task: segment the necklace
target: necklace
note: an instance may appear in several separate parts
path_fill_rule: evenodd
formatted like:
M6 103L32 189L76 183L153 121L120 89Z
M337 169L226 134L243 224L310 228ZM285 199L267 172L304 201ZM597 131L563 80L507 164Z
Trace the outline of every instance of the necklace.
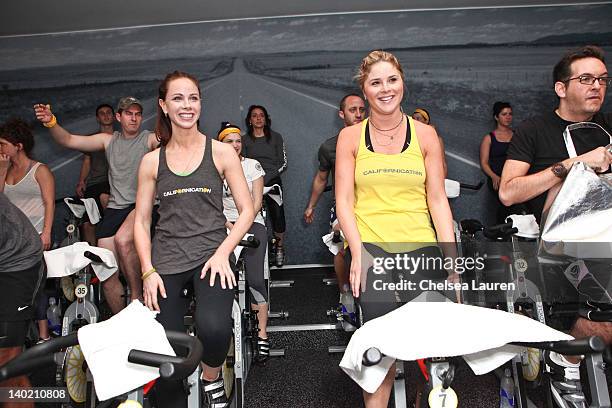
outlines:
M187 176L192 172L188 172L188 168L189 169L196 152L199 150L199 146L198 148L193 149L189 160L184 168L182 172L175 173L178 175L181 176Z
M381 129L376 126L371 119L370 119L369 123L371 123L373 127L377 130L381 132L386 132L391 131L396 129L403 123L404 115L402 114L400 118L400 120L396 125L391 128L387 129Z
M369 122L377 132L371 132L374 136L376 140L378 145L383 147L388 146L392 144L396 135L398 134L401 129L400 125L403 123L404 115L402 115L402 117L400 121L397 125L390 129L384 130L382 130L378 128L371 122ZM390 130L395 130L395 132L394 133L389 135L385 134L380 134L380 136L382 136L387 137L389 141L385 144L386 143L381 143L379 138L377 135L378 132L388 131L392 131Z

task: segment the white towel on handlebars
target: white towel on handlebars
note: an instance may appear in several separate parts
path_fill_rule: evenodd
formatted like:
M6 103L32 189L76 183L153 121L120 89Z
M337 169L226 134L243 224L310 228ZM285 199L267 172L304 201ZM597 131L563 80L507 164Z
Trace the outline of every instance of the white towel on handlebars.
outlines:
M395 359L410 361L424 358L462 356L477 375L484 374L500 366L520 352L522 347L507 345L511 342L533 342L567 340L574 339L570 335L560 332L523 315L508 313L504 311L447 302L417 302L413 301L383 316L368 322L354 333L340 363L340 367L367 392L372 393L379 387ZM362 358L365 351L372 347L376 347L386 356L378 365L367 367L362 365Z
M518 229L516 235L520 237L533 239L538 238L539 234L539 227L534 215L530 214L526 215L520 215L514 214L509 216L504 220L507 222L512 221L512 226Z
M334 256L336 255L343 249L344 245L344 237L342 233L343 232L340 232L341 236L341 238L340 242L333 242L334 235L334 231L333 231L328 234L324 235L322 238L322 240L329 250Z
M94 272L100 281L106 280L116 272L118 268L116 260L112 252L107 249L91 246L86 242L78 242L68 246L63 247L53 250L44 252L44 257L47 268L47 278L58 278L71 275L84 268L91 263ZM86 250L97 255L102 259L103 263L94 263L83 255Z
M281 207L283 203L283 199L282 190L280 186L281 185L275 184L271 186L264 186L263 195L267 195L268 196L272 199Z
M155 319L155 313L136 300L116 315L105 321L84 326L78 330L78 339L85 359L93 377L96 393L99 399L103 401L128 392L141 386L159 377L159 369L128 362L128 354L133 349L174 356L176 355L166 337L164 329Z
M76 204L71 202L69 197L65 197L64 201L69 208L77 218L82 218L86 211L91 224L97 224L101 218L97 204L94 198L87 198L81 199L84 205Z

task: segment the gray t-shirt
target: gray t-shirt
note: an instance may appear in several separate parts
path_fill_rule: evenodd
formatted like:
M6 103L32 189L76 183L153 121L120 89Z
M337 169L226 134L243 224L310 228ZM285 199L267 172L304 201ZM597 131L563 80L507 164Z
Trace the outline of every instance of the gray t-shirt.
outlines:
M4 193L0 191L0 272L14 272L26 270L41 261L42 257L42 245L40 237L29 220L24 213L11 203Z
M106 149L106 156L109 168L108 172L108 176L110 188L110 196L108 208L119 209L126 208L135 203L136 198L138 169L141 161L145 154L150 151L148 144L148 137L151 132L147 130L143 130L139 135L133 138L125 138L121 132L117 131L114 132L111 140Z
M242 156L258 160L265 172L264 180L264 184L267 185L274 179L280 176L281 173L287 169L287 160L284 141L281 135L273 130L271 132L269 141L266 137L257 137L253 138L247 134L242 137Z

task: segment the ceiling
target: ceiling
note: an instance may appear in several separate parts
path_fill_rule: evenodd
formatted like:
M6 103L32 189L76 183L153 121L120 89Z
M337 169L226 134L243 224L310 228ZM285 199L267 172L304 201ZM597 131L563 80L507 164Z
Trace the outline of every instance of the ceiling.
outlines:
M186 22L320 14L333 13L376 12L393 10L504 7L579 4L603 4L612 2L529 0L337 0L144 0L102 0L97 2L89 0L66 0L52 1L30 0L4 2L0 20L0 37L101 29L149 25L170 24Z

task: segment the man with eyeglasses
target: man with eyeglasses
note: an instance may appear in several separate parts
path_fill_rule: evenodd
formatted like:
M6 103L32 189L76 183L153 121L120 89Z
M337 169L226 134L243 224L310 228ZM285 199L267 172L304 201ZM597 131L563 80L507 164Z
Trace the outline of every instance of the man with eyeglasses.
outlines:
M603 50L595 46L587 46L566 53L553 69L554 89L560 101L556 110L528 119L515 130L501 178L499 193L500 199L504 205L508 206L524 202L540 223L547 191L562 182L574 162L581 161L600 173L609 171L612 160L612 154L607 146L611 143L612 123L612 114L600 112L607 89L612 85L605 63ZM581 407L586 405L580 384L579 368L580 356L564 356L554 353L546 353L546 369L552 374L551 391L558 407ZM593 322L577 316L571 327L570 334L577 338L595 335L601 336L608 345L612 344L612 322ZM569 125L577 156L570 159L563 135ZM598 125L583 126L574 124L582 122L591 122ZM571 287L573 300L578 301L576 290ZM559 285L570 284L560 277ZM611 294L612 288L606 288Z

